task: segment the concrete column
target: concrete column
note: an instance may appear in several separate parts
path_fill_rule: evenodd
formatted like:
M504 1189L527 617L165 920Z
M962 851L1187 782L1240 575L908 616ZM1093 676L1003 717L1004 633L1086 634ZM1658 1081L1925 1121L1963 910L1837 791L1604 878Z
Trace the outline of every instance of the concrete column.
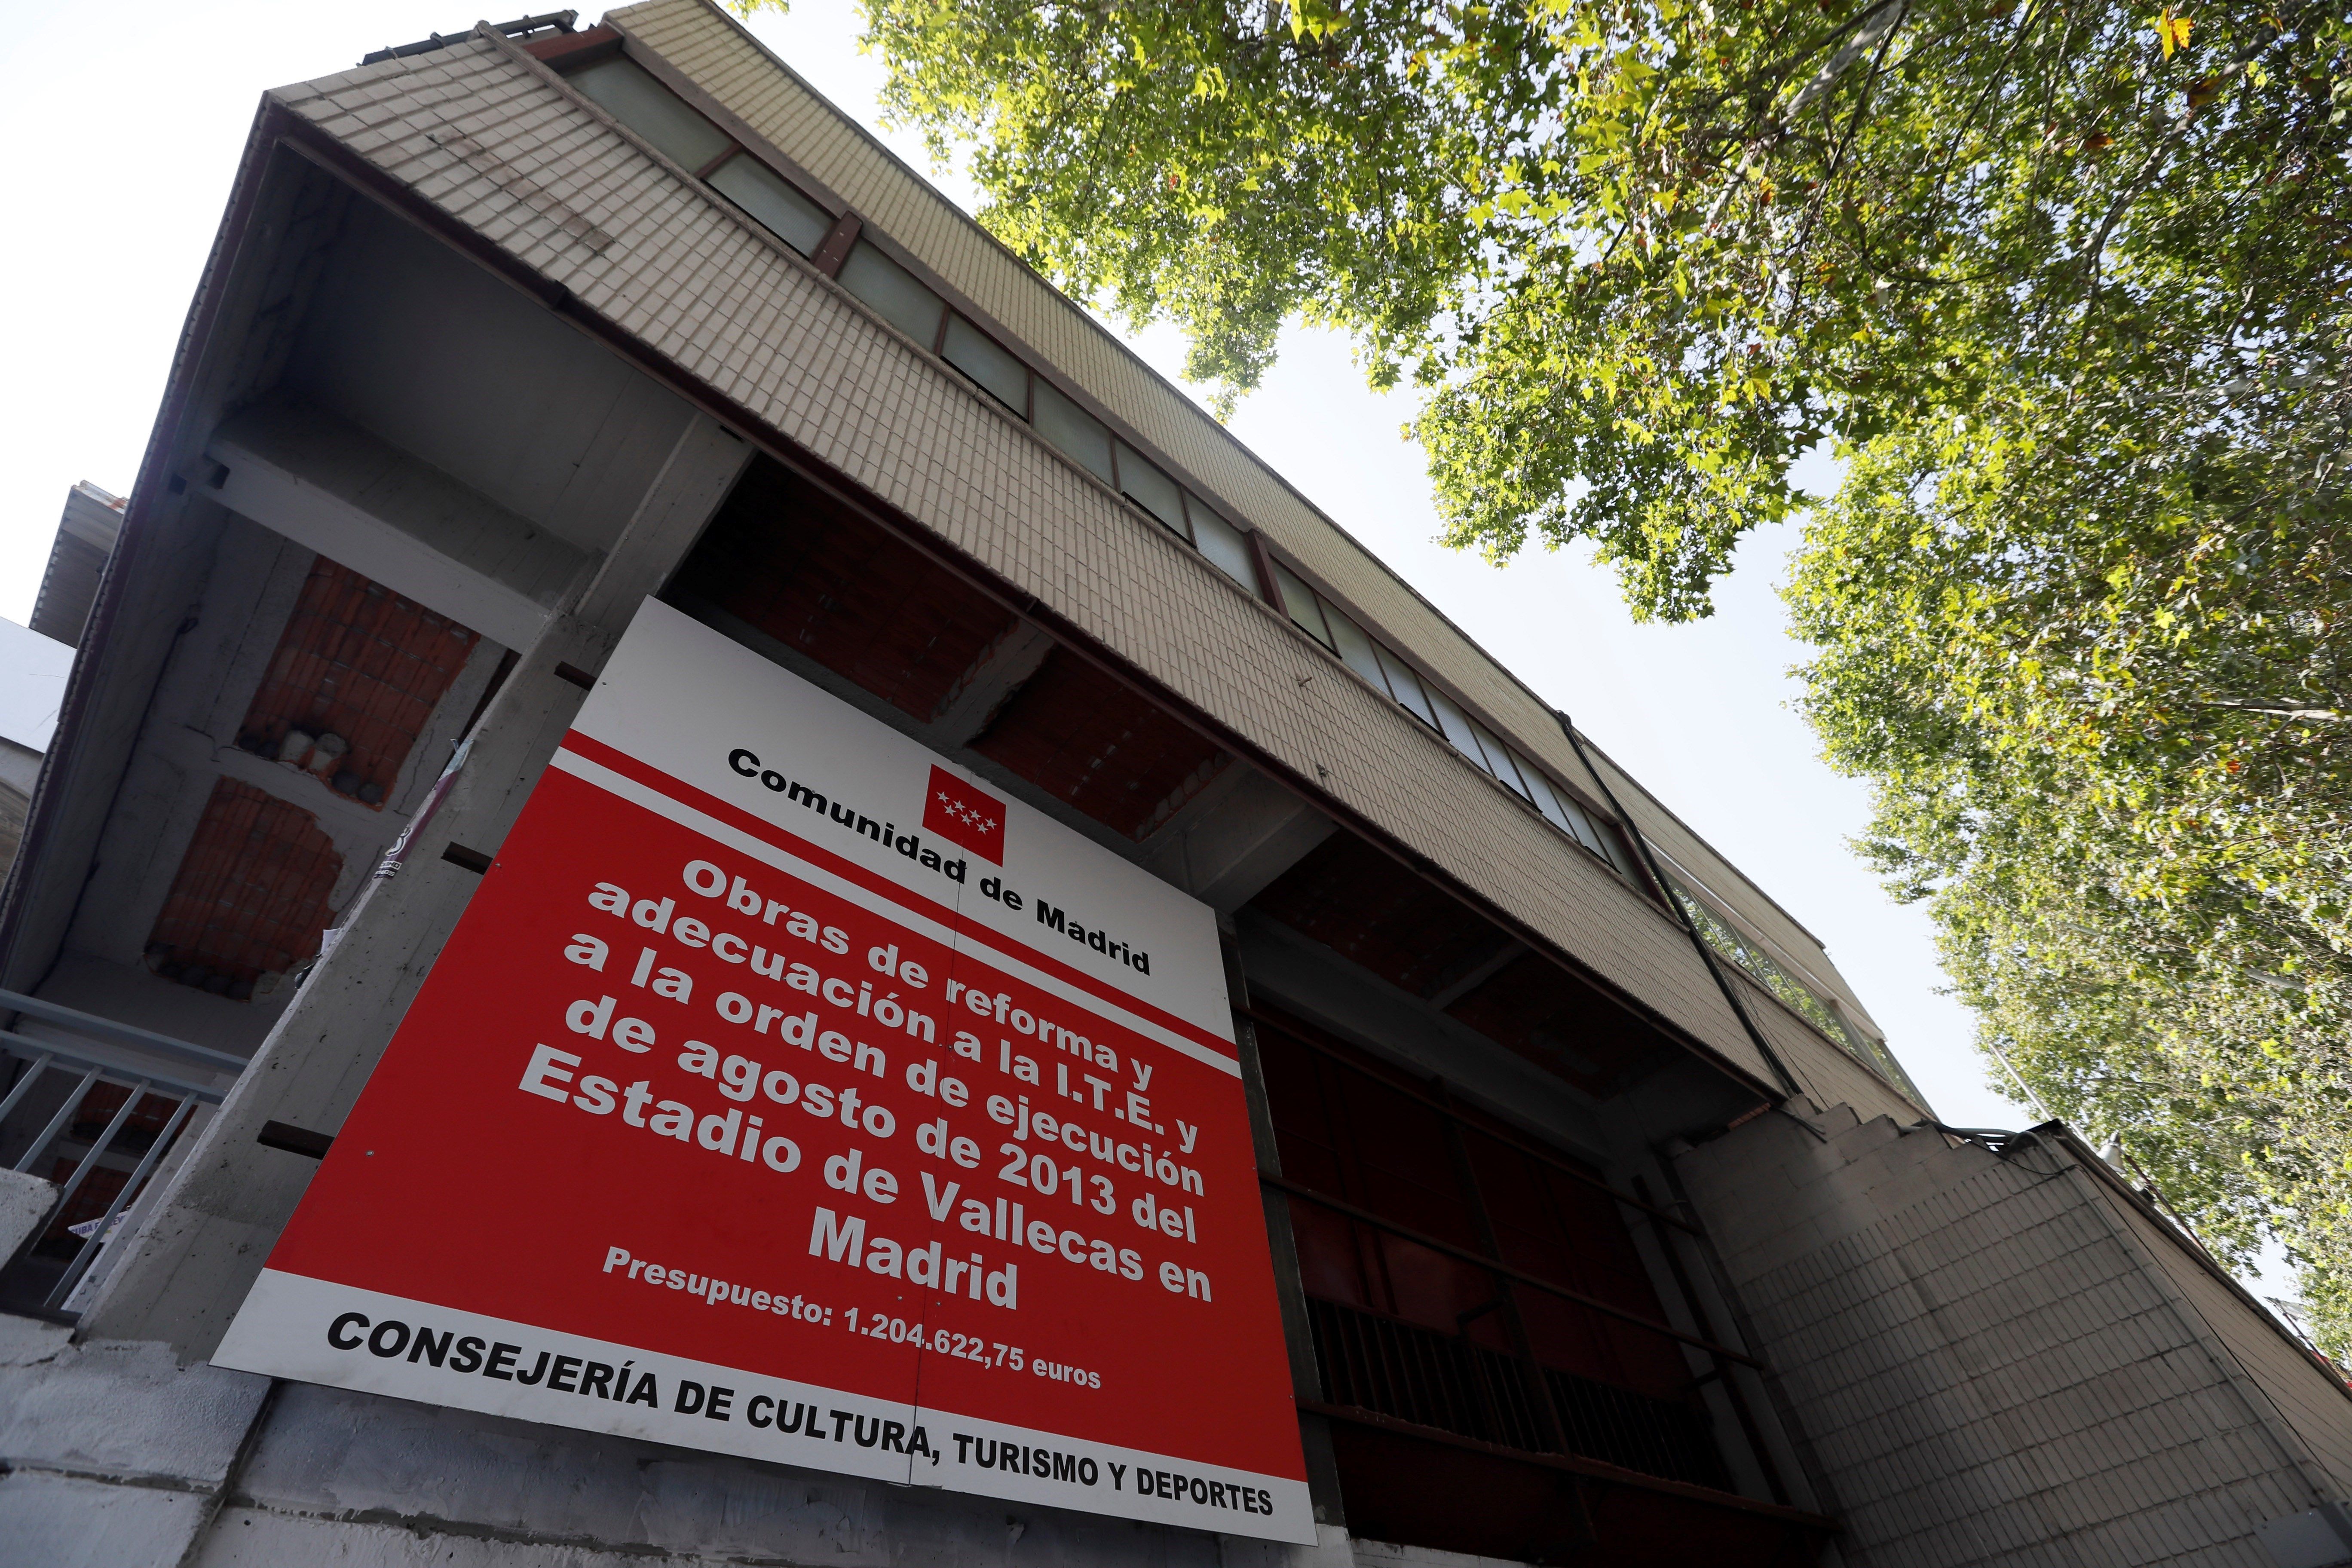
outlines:
M410 848L398 876L373 880L346 921L342 940L313 971L200 1139L83 1320L84 1336L166 1342L184 1362L209 1356L316 1171L316 1162L256 1142L262 1123L276 1120L329 1134L338 1131L480 879L440 857L449 843L494 853L568 729L585 694L555 672L558 664L599 669L637 607L674 570L751 455L748 444L700 416L689 425L603 566L522 656L475 730L473 748L441 809Z

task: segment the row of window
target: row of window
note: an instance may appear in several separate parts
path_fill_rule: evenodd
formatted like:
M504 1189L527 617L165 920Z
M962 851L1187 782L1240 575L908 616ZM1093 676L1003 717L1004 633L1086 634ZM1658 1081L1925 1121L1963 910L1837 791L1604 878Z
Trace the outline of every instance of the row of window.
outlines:
M836 274L839 284L909 337L931 350L1063 454L1114 488L1254 595L1260 591L1252 550L1242 531L1123 440L872 243L861 238L853 245ZM1561 831L1637 882L1616 835L1599 826L1570 795L1290 572L1275 563L1275 586L1289 619L1473 763L1524 799ZM571 85L745 211L804 257L814 257L836 226L834 216L635 63L614 55L569 76Z
M1254 595L1261 591L1251 546L1242 531L1123 440L871 242L854 242L836 274L841 287L956 369L1067 458L1104 480ZM1288 569L1269 561L1281 607L1294 624L1573 839L1640 884L1618 834L1594 820L1568 791L1517 752ZM570 84L750 215L803 257L814 258L836 226L836 218L635 64L613 55L569 76ZM1673 890L1706 940L1845 1049L1900 1086L1910 1081L1881 1045L1853 1030L1810 989L1678 886Z
M941 297L871 242L859 239L844 258L835 280L885 320L947 362L1063 454L1119 491L1239 583L1255 592L1251 552L1242 532L945 301ZM804 257L814 257L835 226L835 218L632 61L614 56L569 77L572 86L734 203Z
M1628 877L1637 881L1614 833L1603 831L1568 792L1467 713L1339 609L1277 562L1272 568L1283 606L1292 622L1336 655L1353 670L1446 740L1464 756L1537 808L1548 820Z
M1917 1099L1916 1088L1883 1044L1851 1026L1810 987L1792 974L1757 942L1745 937L1709 906L1681 885L1668 881L1677 900L1705 940L1820 1031L1873 1070Z

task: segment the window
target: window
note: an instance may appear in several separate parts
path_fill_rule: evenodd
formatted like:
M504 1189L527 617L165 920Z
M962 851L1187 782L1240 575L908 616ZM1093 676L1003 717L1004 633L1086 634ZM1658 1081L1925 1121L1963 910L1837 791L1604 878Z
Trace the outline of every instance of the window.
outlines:
M941 297L869 241L855 245L837 275L843 288L926 349L931 349L1058 450L1108 483L1195 548L1234 581L1255 594L1254 561L1244 534L1139 452L1116 440L1106 427L975 324L950 310ZM835 216L747 151L642 68L626 58L609 58L568 76L576 89L730 200L803 257L814 257L835 225ZM1329 647L1328 633L1314 634Z
M1467 715L1443 692L1425 687L1430 701L1437 715L1441 731L1459 752L1483 768L1485 762Z
M1321 606L1341 659L1377 689L1387 686L1375 644L1354 621L1327 602Z
M1558 826L1594 851L1614 861L1616 857L1609 854L1604 840L1588 816L1573 800L1553 789L1544 774L1522 763L1522 774L1530 786L1530 793L1539 811Z
M1331 651L1374 689L1388 693L1409 712L1445 738L1460 754L1534 806L1551 825L1610 863L1622 877L1639 881L1613 831L1594 822L1568 793L1441 692L1422 680L1411 667L1278 561L1272 568L1282 607L1294 624ZM1248 581L1236 570L1236 581Z
M1391 692L1397 701L1433 730L1438 728L1438 721L1416 673L1383 646L1375 644L1375 650Z
M1600 841L1599 847L1603 856L1627 879L1646 889L1647 885L1635 868L1633 851L1626 843L1623 835L1611 823L1591 821L1588 816L1588 825Z
M616 57L587 68L568 79L572 86L689 172L698 171L733 145L732 140L635 62Z
M1019 417L1028 418L1029 370L1024 363L960 316L950 314L942 345L942 357Z
M1122 442L1118 444L1118 471L1120 492L1181 537L1186 535L1182 493L1179 486L1162 471Z
M1322 614L1318 595L1286 568L1276 563L1274 567L1274 574L1284 608L1294 624L1328 648L1333 647L1333 640Z
M837 279L843 288L927 350L938 342L945 304L939 296L868 241L860 240L852 249Z
M1604 819L1597 820L1565 792L1521 759L1523 773L1534 788L1539 809L1592 851L1610 862L1623 878L1646 889L1646 880L1636 869L1632 852L1616 826ZM1558 814L1543 805L1548 795Z
M1196 497L1188 496L1188 514L1193 543L1208 560L1235 582L1255 595L1255 563L1251 550L1243 533Z
M1488 769L1498 781L1532 803L1534 796L1521 774L1514 755L1498 738L1475 721L1470 721L1470 727Z
M1669 888L1704 940L1841 1048L1916 1100L1921 1099L1916 1087L1883 1043L1851 1026L1834 1006L1773 958L1761 942L1740 932L1733 922L1679 883L1669 879Z
M1040 377L1034 382L1033 424L1040 437L1107 482L1112 481L1111 437L1102 425Z
M738 152L708 176L707 183L735 203L803 256L813 256L833 226L833 216L748 153Z
M758 159L740 149L734 141L637 64L625 58L609 58L569 76L572 87L682 166L695 173L803 256L813 255L835 223L833 216Z

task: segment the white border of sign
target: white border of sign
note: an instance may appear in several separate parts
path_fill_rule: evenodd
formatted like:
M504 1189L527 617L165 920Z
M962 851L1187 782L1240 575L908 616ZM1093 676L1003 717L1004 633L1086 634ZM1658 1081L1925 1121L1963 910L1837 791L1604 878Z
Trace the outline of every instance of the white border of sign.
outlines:
M1188 1461L887 1401L462 1311L265 1268L212 1361L216 1365L494 1415L919 1487L946 1488L952 1475L955 1492L1309 1545L1317 1540L1307 1483ZM394 1353L377 1356L362 1342L339 1350L329 1340L337 1320L354 1312L368 1321L345 1333L387 1321L520 1346L526 1366L542 1351L652 1372L658 1381L663 1404L651 1408L484 1377ZM753 1399L762 1395L780 1402L803 1403L860 1421L892 1421L926 1428L933 1457L930 1464L803 1433L778 1436L741 1419ZM959 1461L957 1433L995 1443L1045 1449L1092 1461L1098 1479L1093 1487ZM731 1389L735 1396L723 1420L674 1409L680 1380ZM1270 1500L1266 1515L1211 1504L1212 1489L1231 1495L1248 1488ZM1184 1498L1136 1494L1138 1477L1181 1480Z
M965 773L915 740L668 606L646 600L549 767L1106 1019L1158 1046L1218 1070L1207 1085L1245 1117L1214 913L1093 840ZM1307 1483L882 1399L265 1268L212 1359L215 1364L475 1411L881 1480L1260 1539L1312 1545L1317 1538ZM922 828L928 858L908 847L934 794L950 800L943 768L1002 807L1002 868ZM598 1395L504 1375L497 1361L446 1357L452 1336L503 1346L552 1368L562 1357L601 1364ZM929 1433L901 1452L751 1422L760 1400L824 1411L835 1431ZM632 1404L608 1377L623 1362L657 1382L659 1404ZM681 1382L734 1391L720 1415L677 1407ZM1290 1411L1286 1383L1261 1392L1269 1419ZM812 810L784 778L824 795ZM437 1337L429 1354L410 1335L426 1327ZM1066 909L1070 929L1038 917ZM980 1460L1018 1454L1018 1468ZM1215 1397L1190 1384L1177 1397ZM1245 1159L1234 1177L1255 1184ZM1163 1436L1151 1423L1126 1434ZM375 1280L408 1288L405 1274Z

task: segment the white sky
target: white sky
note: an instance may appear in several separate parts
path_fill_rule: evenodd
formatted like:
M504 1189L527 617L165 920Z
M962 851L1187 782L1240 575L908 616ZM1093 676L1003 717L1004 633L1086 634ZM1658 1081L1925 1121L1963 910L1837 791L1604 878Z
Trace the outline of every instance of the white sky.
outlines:
M1293 331L1276 369L1234 419L1235 433L1585 730L1823 940L1946 1122L2016 1127L2038 1119L1988 1089L1963 1009L1943 995L1925 915L1891 903L1844 844L1865 822L1865 791L1822 765L1811 732L1787 705L1796 689L1785 672L1803 651L1787 637L1775 590L1795 531L1779 529L1749 540L1709 622L1678 627L1633 626L1608 575L1577 553L1531 553L1501 572L1438 547L1421 454L1398 437L1411 401L1367 393L1341 339ZM0 386L0 616L26 620L68 488L84 479L119 494L131 485L184 319L262 89L351 68L367 49L471 26L463 0L382 0L365 6L319 5L315 0L124 0L98 11L71 5L29 9L0 35L11 91L0 99L0 142L37 153L15 161L9 195L18 241L0 250L0 296L18 300L12 373ZM845 0L800 0L793 15L757 25L768 44L848 111L873 124L879 66L856 50L856 18ZM1137 340L1147 358L1172 374L1180 346L1164 329ZM923 165L913 137L892 136L902 155Z
M38 754L47 751L58 720L74 649L15 622L0 618L0 737Z

